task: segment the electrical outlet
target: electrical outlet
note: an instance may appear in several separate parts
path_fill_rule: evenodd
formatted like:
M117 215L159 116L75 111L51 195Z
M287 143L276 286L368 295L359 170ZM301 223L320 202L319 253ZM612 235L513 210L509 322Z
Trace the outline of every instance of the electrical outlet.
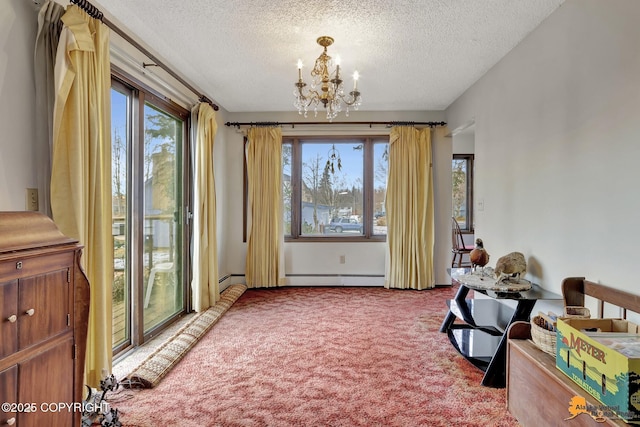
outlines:
M339 258L339 263L341 264L345 264L346 262L346 256L344 255L340 255Z
M36 188L27 188L26 191L26 210L31 211L38 211L39 209L38 193L38 189Z

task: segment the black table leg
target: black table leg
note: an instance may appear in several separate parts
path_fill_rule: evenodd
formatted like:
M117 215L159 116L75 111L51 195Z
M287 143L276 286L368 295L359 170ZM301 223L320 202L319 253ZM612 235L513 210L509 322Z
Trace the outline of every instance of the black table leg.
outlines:
M467 303L465 303L466 296L468 295L470 289L464 285L460 284L457 292L454 299L458 304L460 306ZM450 308L441 326L439 332L446 333L451 327L456 318L455 314L451 312Z
M485 372L482 382L483 386L499 388L505 387L506 383L506 357L507 335L507 330L512 323L518 321L528 321L531 312L535 306L536 300L519 300L516 308L508 324L497 348Z

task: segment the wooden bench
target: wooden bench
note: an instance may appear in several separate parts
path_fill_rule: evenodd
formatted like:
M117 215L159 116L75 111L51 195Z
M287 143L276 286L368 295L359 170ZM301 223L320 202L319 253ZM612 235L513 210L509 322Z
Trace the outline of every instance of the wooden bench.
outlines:
M607 419L605 423L599 423L586 414L579 415L571 420L564 421L572 415L569 411L570 401L574 396L584 397L588 404L598 407L603 405L556 368L555 358L539 349L531 340L531 327L529 322L515 322L507 332L507 367L506 380L508 409L517 419L522 426L558 425L577 426L621 426L629 425L619 419ZM562 291L565 306L585 306L585 295L597 299L597 317L603 318L606 303L622 309L621 315L616 317L626 318L628 310L640 314L640 296L589 281L581 277L571 277L563 280Z

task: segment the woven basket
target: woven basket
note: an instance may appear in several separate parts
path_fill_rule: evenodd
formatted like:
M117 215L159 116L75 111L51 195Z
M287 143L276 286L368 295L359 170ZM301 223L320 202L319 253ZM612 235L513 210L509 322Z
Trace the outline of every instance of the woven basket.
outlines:
M534 343L543 351L555 357L556 357L556 325L554 321L546 315L541 313L531 319L531 333Z

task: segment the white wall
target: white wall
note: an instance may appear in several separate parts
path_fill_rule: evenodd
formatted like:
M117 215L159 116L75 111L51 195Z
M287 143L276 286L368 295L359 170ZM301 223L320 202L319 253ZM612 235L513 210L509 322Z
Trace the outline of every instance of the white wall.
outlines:
M33 58L37 25L37 16L32 2L21 0L1 0L0 5L0 176L0 211L25 211L26 188L37 188L37 176L36 153L34 148L35 130L32 122L35 109L35 86L33 74Z
M637 188L637 170L640 153L640 56L637 43L640 38L640 3L636 0L567 0L519 45L446 110L446 118L452 130L475 118L475 197L484 200L484 211L476 213L476 234L481 235L494 262L500 256L515 250L523 252L529 261L529 277L546 288L559 292L562 279L568 276L585 276L589 279L632 292L638 292L635 278L636 244L640 236L636 226L637 213L640 209L640 193Z
M452 134L452 144L453 154L473 154L475 151L475 128L476 127L472 126L460 132Z
M286 242L285 247L285 270L290 283L301 284L353 285L358 284L383 284L383 278L361 279L349 275L384 276L386 246L385 242ZM451 192L451 139L445 137L446 129L438 128L433 134L435 198L436 202L436 244L434 263L437 284L447 283L446 267L450 264L450 230ZM227 148L228 172L227 176L227 198L226 203L230 238L227 242L227 270L233 274L244 274L246 250L246 243L242 243L243 175L243 135L235 130L228 127L229 140ZM444 116L443 112L351 112L349 118L342 116L335 121L391 121L395 120L420 121L442 121ZM298 135L339 133L388 135L390 130L380 125L371 129L367 126L357 127L353 125L345 126L334 125L329 127L323 126L308 127L298 126L294 129L283 128L283 134ZM300 121L305 120L295 112L275 113L230 113L228 117L233 122L278 121ZM346 264L339 264L339 255L345 255ZM319 113L317 121L326 120Z

